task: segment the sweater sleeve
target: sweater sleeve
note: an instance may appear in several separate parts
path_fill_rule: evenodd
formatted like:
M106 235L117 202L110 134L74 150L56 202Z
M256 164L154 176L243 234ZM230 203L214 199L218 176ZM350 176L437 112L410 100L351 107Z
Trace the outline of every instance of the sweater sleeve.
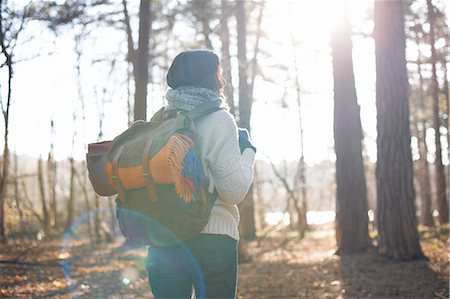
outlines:
M237 126L231 114L226 111L219 111L207 117L198 125L199 137L204 158L212 180L221 199L230 204L239 204L245 197L253 180L253 167L255 160L255 153L250 149L245 149L241 156L239 147Z

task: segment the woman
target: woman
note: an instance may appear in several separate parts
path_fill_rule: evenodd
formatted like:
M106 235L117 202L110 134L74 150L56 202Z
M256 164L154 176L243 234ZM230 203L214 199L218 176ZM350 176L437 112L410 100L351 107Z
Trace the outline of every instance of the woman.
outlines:
M190 298L193 287L197 298L235 298L237 277L237 250L239 214L237 205L244 199L252 180L256 149L251 142L247 130L238 129L232 114L225 110L220 110L199 119L195 124L198 135L197 140L204 169L210 181L210 190L216 189L219 196L211 212L208 223L199 235L175 246L149 247L148 261L146 266L152 291L156 298ZM166 97L168 104L165 110L180 110L189 111L199 104L209 101L223 101L222 89L225 84L220 74L219 58L213 52L200 50L182 52L174 60L167 74L168 91Z

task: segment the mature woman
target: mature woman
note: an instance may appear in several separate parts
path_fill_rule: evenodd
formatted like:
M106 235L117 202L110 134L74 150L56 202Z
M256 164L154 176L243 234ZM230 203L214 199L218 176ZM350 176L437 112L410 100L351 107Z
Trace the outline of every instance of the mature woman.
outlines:
M146 266L152 291L156 298L190 298L193 287L197 298L235 298L237 277L237 250L239 214L237 205L244 199L252 180L256 149L251 142L247 131L238 128L232 115L225 109L210 114L196 121L195 125L198 135L198 144L204 170L210 181L210 190L216 189L218 196L210 215L209 221L200 234L180 244L149 248L148 262ZM222 89L224 84L220 71L219 57L210 51L183 51L174 60L167 74L167 83L169 87L166 97L168 104L164 111L177 110L189 111L200 104L209 101L223 101Z

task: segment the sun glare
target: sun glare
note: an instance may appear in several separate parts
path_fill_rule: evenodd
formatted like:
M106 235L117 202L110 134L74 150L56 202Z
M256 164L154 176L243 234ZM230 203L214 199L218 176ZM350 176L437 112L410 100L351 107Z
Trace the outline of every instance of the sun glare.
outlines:
M258 159L269 157L274 161L299 159L300 149L298 111L295 91L293 62L295 56L301 91L305 152L305 160L311 164L330 159L333 148L333 87L329 40L329 33L339 27L340 13L344 7L345 1L279 1L271 0L266 3L262 24L265 38L261 39L261 51L270 55L260 54L258 60L262 70L273 81L269 82L262 77L257 77L254 92L255 99L252 116L252 134L259 147ZM74 124L70 121L74 107L72 103L78 96L73 82L74 74L72 69L59 67L67 64L59 61L74 61L71 43L64 40L56 44L58 54L38 59L17 66L15 81L18 87L24 84L36 84L30 89L15 89L16 97L26 99L34 97L30 92L39 93L46 103L31 101L17 101L14 111L21 111L22 119L27 111L41 116L33 126L40 134L33 134L37 145L39 140L50 140L50 131L48 122L42 120L53 118L58 127L54 137L56 157L62 159L71 153L71 134L65 133L73 131ZM348 15L353 26L362 30L367 26L367 14L373 2L365 0L348 2ZM121 111L126 107L110 104L106 115L116 115L105 120L105 138L109 138L121 130L126 121L125 116ZM13 114L12 127L15 131L11 136L12 147L19 153L29 149L29 138L25 126L19 126ZM374 73L372 66L367 64L373 49L365 45L361 46L366 41L360 41L354 45L355 74L359 65L363 65L366 73ZM361 77L371 79L359 82L357 89L361 97L362 113L374 111L365 101L372 101L374 92L368 84L373 80L365 73ZM151 90L153 105L150 109L158 109L163 98L164 88L157 86ZM91 130L84 136L78 135L77 144L96 139L96 130ZM48 80L37 80L39 72L44 68L57 76ZM44 144L39 148L34 148L33 156L44 155L48 150L48 144ZM363 122L369 119L368 136L374 136L373 118L362 115ZM74 149L75 159L84 159L85 148L81 146ZM96 115L87 115L92 121L85 126L97 128ZM89 79L82 84L87 91L97 79ZM95 103L88 110L95 114L97 110ZM54 106L57 113L44 107ZM249 49L251 49L253 40L249 40ZM65 98L60 99L59 94L66 94ZM275 124L266 122L271 118ZM280 135L280 130L286 133Z
M339 29L346 5L345 1L269 1L264 13L263 28L267 38L262 44L264 50L271 53L270 59L259 60L272 78L277 78L273 82L257 81L254 93L255 100L252 124L254 137L261 149L259 159L268 157L273 161L300 159L300 135L297 99L295 91L295 71L299 79L301 92L302 114L304 133L305 159L309 163L318 163L323 160L332 160L333 144L333 83L330 50L330 34ZM357 31L367 31L371 23L367 16L371 8L372 1L349 1L347 5L349 21ZM356 67L364 64L364 68L354 69L365 78L371 78L366 73L375 73L371 63L373 54L372 44L360 39L354 45L359 48L354 58ZM372 136L374 118L371 115L370 103L374 98L370 80L358 81L357 91L362 95L362 112L369 112L364 119L368 136ZM289 128L284 135L280 133L280 127ZM283 69L271 67L273 65L283 66ZM266 119L273 119L275 123L268 123ZM294 69L294 60L297 64Z

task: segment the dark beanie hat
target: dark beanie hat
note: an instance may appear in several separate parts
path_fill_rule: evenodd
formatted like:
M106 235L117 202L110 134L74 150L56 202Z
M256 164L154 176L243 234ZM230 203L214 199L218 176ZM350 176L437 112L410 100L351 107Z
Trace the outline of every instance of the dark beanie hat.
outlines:
M169 69L167 75L167 82L168 86L174 89L183 86L189 86L207 88L216 91L222 87L219 77L219 57L214 53L207 50L197 50L193 51L188 51L182 52L176 56Z

